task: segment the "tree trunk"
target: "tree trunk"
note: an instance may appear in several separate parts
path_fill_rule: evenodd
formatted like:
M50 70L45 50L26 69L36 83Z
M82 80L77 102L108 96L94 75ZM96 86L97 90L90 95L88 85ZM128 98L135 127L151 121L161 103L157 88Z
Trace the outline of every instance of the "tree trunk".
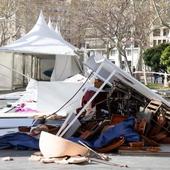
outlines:
M143 56L143 48L144 47L140 46L140 50L139 57L136 68L137 71L142 71L142 66L143 62L142 64Z
M130 74L132 75L132 71L130 65L129 65L126 53L126 48L122 49L124 48L121 48L122 53L125 61L125 63L128 69Z
M119 61L118 66L122 69L123 69L122 56L120 50L118 48L118 63Z
M120 67L122 70L123 66L122 61L122 55L124 57L125 63L131 75L132 75L132 72L130 66L129 66L126 54L126 50L125 52L126 49L123 49L121 45L118 43L117 44L117 48L119 53L118 56L119 54L118 59L120 63Z

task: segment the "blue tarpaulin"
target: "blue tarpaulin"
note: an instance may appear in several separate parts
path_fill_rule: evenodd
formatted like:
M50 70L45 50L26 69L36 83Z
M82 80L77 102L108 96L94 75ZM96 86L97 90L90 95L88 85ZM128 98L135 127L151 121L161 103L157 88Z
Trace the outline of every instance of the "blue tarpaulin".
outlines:
M140 139L140 137L138 133L134 131L135 118L133 117L129 117L129 118L114 126L108 129L102 133L101 134L96 140L92 141L93 148L101 148L109 144L115 139L119 138L120 137L124 137L126 142L130 142L139 141Z
M34 137L31 136L24 133L10 133L12 134L8 134L6 135L0 136L0 149L12 148L21 149L39 149L39 140L34 138Z
M83 140L79 138L75 138L73 137L69 139L75 142L78 142L79 140L86 144L92 148L96 149L104 147L112 143L113 141L113 140L117 139L121 137L124 137L126 141L126 142L130 142L139 141L140 139L140 137L138 133L134 131L135 118L133 117L129 117L129 118L116 125L109 128L103 132L97 137L91 140Z

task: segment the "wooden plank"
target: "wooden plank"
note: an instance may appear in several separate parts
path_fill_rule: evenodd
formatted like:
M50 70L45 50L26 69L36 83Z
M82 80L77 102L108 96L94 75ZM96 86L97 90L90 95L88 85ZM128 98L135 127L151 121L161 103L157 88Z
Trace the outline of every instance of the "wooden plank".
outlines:
M150 104L157 105L161 105L163 103L159 102L161 101L151 100Z
M151 100L150 102L145 109L146 111L150 111L151 112L156 113L161 106L163 104L159 101Z
M155 148L156 151L156 148L159 148L157 149L161 148L160 149L160 151L156 152L147 151L149 150L146 148L150 148L152 149L152 147L147 147L146 146L141 149L136 148L136 151L133 147L133 149L127 149L131 147L125 146L127 147L120 147L120 149L118 151L119 154L124 155L130 155L134 156L138 155L141 156L139 155L144 156L168 156L169 158L170 154L170 144L161 144L160 147L157 147L153 147L153 149Z
M139 150L118 150L118 153L121 155L130 155L134 156L138 155L141 156L139 155L146 156L168 156L169 157L170 156L170 152L151 152Z

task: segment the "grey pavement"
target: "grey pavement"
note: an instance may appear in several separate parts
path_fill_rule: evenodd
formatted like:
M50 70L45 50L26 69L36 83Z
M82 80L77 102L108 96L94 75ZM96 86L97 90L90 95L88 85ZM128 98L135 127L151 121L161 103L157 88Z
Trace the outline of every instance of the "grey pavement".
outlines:
M81 170L94 169L99 169L103 170L108 169L113 169L118 170L116 169L127 170L169 170L170 168L170 157L147 156L127 156L115 155L111 155L111 162L114 163L124 165L128 165L128 168L123 167L123 168L115 166L103 165L105 164L97 163L92 163L80 165L71 164L63 165L52 163L48 164L44 164L36 161L33 161L29 160L30 155L34 152L30 151L26 151L8 150L0 150L0 170L51 170L68 170L66 169L73 170L78 170L83 169ZM5 156L10 156L15 160L11 161L2 161L1 158Z

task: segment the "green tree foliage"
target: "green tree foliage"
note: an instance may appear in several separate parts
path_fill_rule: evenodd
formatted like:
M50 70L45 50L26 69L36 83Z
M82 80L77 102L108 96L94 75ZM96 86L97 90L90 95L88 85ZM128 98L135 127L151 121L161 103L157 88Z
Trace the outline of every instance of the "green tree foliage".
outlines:
M170 44L160 44L160 45L150 48L149 48L146 50L145 51L143 54L143 58L146 65L151 67L152 71L162 71L160 70L166 71L166 69L165 65L162 64L160 60L162 53Z
M161 58L160 60L162 65L165 66L167 72L170 73L170 46L169 46L166 48L165 49L162 53Z

